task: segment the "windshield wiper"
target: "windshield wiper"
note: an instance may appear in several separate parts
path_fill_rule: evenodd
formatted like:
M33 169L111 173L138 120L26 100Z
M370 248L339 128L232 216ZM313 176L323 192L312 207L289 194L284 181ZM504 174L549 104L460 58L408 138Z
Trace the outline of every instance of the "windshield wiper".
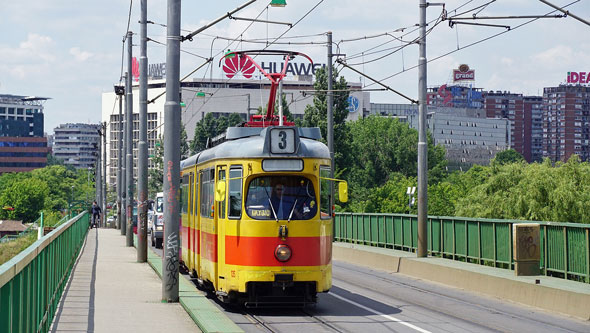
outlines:
M272 212L275 218L276 222L279 222L279 220L274 209L272 202L270 198L270 196L268 199L270 206Z
M294 204L290 212L287 222L290 222L291 219L295 209L298 199L296 199Z

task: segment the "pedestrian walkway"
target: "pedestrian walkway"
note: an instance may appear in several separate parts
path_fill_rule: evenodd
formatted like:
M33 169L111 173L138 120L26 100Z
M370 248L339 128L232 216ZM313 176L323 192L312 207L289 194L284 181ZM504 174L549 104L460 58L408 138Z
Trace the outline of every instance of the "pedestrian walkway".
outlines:
M135 247L125 247L125 237L121 235L119 230L111 229L91 229L65 290L53 322L51 332L161 332L165 331L176 332L200 332L199 328L179 303L162 303L162 281L147 263L138 263Z

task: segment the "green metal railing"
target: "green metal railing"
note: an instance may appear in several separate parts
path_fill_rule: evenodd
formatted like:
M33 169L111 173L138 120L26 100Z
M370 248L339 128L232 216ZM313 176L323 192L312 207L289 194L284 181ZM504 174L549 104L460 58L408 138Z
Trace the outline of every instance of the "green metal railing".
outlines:
M428 239L428 250L430 255L508 269L513 269L513 252L512 225L516 223L540 223L541 263L543 274L590 283L590 224L521 221L517 220L506 220L429 216L427 221ZM347 242L414 252L417 247L417 216L401 214L337 213L334 222L334 241Z
M0 332L48 332L65 286L68 280L72 268L81 248L88 230L89 217L87 212L82 212L43 237L9 261L0 266Z

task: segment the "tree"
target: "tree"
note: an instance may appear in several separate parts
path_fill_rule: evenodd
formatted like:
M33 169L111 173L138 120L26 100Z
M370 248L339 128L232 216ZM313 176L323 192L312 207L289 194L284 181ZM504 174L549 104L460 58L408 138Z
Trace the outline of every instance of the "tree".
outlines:
M3 195L0 198L0 207L11 207L15 210L10 210L0 209L0 218L16 220L21 220L25 223L36 221L44 207L45 200L49 192L48 184L41 180L34 178L27 178L14 183L3 191Z
M332 89L337 91L333 93L333 121L334 127L333 131L334 135L334 160L336 173L347 168L350 157L348 153L350 150L348 146L347 131L345 121L348 115L348 99L349 95L347 81L341 76L338 80L338 72L334 70L332 80ZM314 84L315 94L314 92L313 104L307 105L301 126L306 127L319 127L321 132L323 142L327 144L327 95L328 83L327 72L325 68L321 68L316 71L316 80Z
M214 137L218 134L218 122L211 112L207 114L196 124L194 136L191 145L191 150L193 154L195 154L206 149L207 139Z
M181 123L180 142L180 159L182 160L188 158L190 154L190 150L187 133L184 124Z
M163 160L164 150L162 137L160 136L156 141L154 150L154 154L152 158L153 167L148 170L148 198L155 198L156 194L163 191Z
M416 130L412 129L405 123L401 123L398 119L372 116L348 123L350 139L350 150L355 155L349 159L348 179L356 187L374 188L385 184L393 173L399 173L406 177L414 177L417 173L417 150L418 134ZM445 170L446 162L444 158L444 148L433 145L430 135L428 141L429 161L428 159L429 170ZM436 183L436 180L429 179L429 183Z
M492 160L492 164L496 163L497 164L502 165L512 163L516 163L525 161L524 157L518 152L516 150L512 149L508 149L497 153L494 159Z

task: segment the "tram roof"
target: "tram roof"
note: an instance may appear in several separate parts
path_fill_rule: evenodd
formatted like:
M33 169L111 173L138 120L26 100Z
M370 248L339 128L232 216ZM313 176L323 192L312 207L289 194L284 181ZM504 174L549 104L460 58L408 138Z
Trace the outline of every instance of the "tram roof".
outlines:
M274 128L280 128L277 126L272 126L263 128L241 127L231 127L222 135L214 139L214 146L181 161L181 169L185 168L191 165L217 159L258 158L330 158L328 147L320 141L321 137L321 133L319 128L307 128L284 126L281 128L294 128L296 134L295 153L291 154L274 154L270 152L270 130Z

